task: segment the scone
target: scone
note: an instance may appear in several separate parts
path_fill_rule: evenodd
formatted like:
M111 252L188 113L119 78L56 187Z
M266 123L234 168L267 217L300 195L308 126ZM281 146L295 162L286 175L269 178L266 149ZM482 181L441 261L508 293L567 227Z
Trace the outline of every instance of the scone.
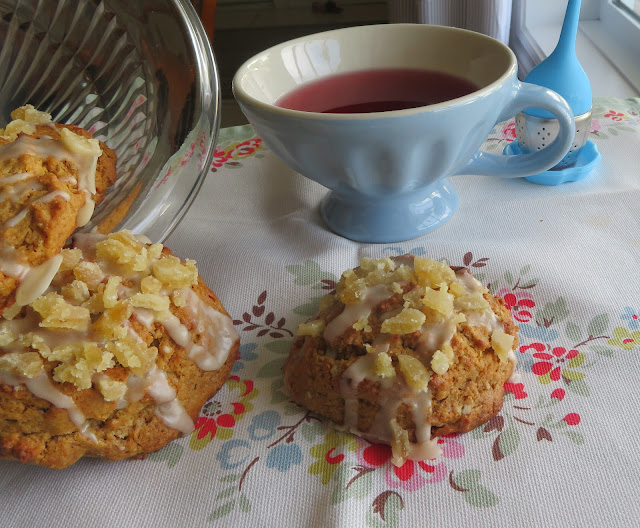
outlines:
M95 205L102 200L108 187L116 180L116 157L114 152L87 132L74 126L52 124L50 115L27 106L12 112L13 121L0 131L0 313L17 299L19 304L27 304L44 291L57 263L50 260L57 255L74 230L90 221Z
M237 356L239 341L232 322L221 303L199 277L193 260L181 261L160 244L153 244L126 231L108 235L86 234L74 236L74 246L61 251L62 263L46 293L26 306L8 308L0 319L0 458L57 468L67 467L84 455L112 460L143 456L161 448L180 435L192 432L199 409L223 385Z
M501 409L505 382L513 374L518 330L502 300L494 297L465 268L454 270L443 263L411 255L377 260L365 258L358 268L344 272L335 291L322 299L319 315L301 326L283 370L285 384L296 402L350 430L373 441L392 445L394 463L401 464L405 459L419 460L433 458L439 454L436 437L456 432L466 432L494 417Z

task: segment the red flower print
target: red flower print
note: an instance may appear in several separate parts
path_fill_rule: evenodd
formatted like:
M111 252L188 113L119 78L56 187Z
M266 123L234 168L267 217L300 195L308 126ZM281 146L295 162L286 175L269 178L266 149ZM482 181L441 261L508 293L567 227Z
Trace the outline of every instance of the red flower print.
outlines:
M440 482L446 478L447 471L444 459L460 458L464 456L464 446L454 439L458 434L453 434L438 438L437 442L442 452L438 459L419 461L407 460L400 468L391 463L392 451L389 446L361 441L361 446L358 450L358 457L363 467L374 468L385 466L385 480L390 487L399 488L409 491L413 491L422 488L425 484Z
M511 311L514 318L519 322L525 323L530 321L532 317L531 309L535 307L535 302L529 293L521 291L511 291L507 289L503 289L497 292L497 296L502 297L505 302L506 307Z
M515 121L511 121L502 129L503 138L509 142L515 141L516 137L516 132Z
M565 395L565 390L561 388L558 388L553 391L552 392L550 397L553 399L554 398L558 399L560 401L564 399Z
M230 160L230 152L226 152L216 147L214 154L212 165L217 168L222 167L226 161Z
M581 420L579 414L575 413L568 413L562 420L566 422L569 426L574 426L579 424Z
M203 407L195 423L195 429L191 436L190 447L196 450L203 449L212 439L227 440L233 436L234 428L238 421L249 411L253 409L252 399L256 397L258 392L254 390L253 380L241 380L236 376L230 376L225 385L225 390L218 393L216 399L208 401ZM225 399L222 394L225 392L231 396L231 403L222 403Z
M546 345L542 343L536 342L533 343L528 345L524 345L519 348L520 353L526 353L529 349L533 349L537 351L537 352L541 352L546 349Z
M240 143L230 152L230 156L235 159L242 157L249 156L253 154L261 147L262 139L258 138L254 138Z
M573 349L568 351L563 347L554 347L550 353L541 351L534 347L538 351L533 354L533 358L540 360L532 365L532 372L539 377L538 379L542 384L547 384L553 381L559 381L562 377L570 381L575 381L584 378L584 373L575 371L569 369L581 366L584 362L584 355L577 350Z
M617 121L622 121L622 119L624 115L623 113L617 112L614 110L609 110L609 112L605 114L604 113L604 117L610 117L612 120Z
M525 399L528 395L524 390L524 383L508 383L508 382L504 384L504 391L513 393L516 399Z
M336 449L337 448L333 447L326 453L325 458L326 462L333 465L334 464L338 464L343 461L345 457L344 454L340 454L336 455L333 454Z

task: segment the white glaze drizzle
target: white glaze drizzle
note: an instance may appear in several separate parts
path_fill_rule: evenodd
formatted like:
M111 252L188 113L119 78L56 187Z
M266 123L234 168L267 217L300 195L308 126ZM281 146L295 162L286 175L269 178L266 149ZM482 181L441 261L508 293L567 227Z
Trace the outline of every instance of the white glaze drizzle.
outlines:
M342 313L329 322L326 326L323 336L326 342L331 345L349 328L363 317L369 317L373 309L381 302L391 297L394 293L388 285L383 284L379 284L368 287L359 301L355 303L345 305Z

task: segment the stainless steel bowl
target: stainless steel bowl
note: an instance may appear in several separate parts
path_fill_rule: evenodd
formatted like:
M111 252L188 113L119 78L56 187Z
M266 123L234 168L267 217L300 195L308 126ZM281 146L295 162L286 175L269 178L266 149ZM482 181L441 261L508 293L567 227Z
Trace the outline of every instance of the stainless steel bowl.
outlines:
M117 227L146 235L154 241L163 241L185 214L200 188L210 164L220 123L218 71L210 45L197 15L188 0L155 0L151 2L116 0L0 0L0 118L7 123L12 109L28 103L52 114L55 122L75 124L89 130L115 150L118 156L118 179L84 230L89 230L130 204L127 214Z

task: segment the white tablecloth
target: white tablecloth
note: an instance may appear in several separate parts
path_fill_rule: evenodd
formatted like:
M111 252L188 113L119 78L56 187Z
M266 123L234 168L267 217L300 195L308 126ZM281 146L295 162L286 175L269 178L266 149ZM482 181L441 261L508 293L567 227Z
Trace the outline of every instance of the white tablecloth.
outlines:
M0 526L11 526L241 526L631 526L638 523L640 462L638 374L640 370L640 157L640 100L596 99L591 137L602 154L602 161L585 180L548 188L525 182L466 176L452 179L460 197L460 209L443 228L405 243L378 245L354 243L326 230L316 208L326 190L288 169L245 127L222 130L212 170L197 200L166 244L179 255L196 259L201 273L232 314L242 339L241 354L225 387L204 407L195 432L142 461L105 462L87 459L61 472L0 461ZM502 412L488 424L468 434L443 439L441 458L394 468L389 451L335 430L289 401L282 389L281 368L298 324L313 313L318 298L330 290L343 270L357 265L363 256L395 255L411 252L467 266L496 293L504 297L520 327L519 368L521 383L509 385ZM515 136L512 123L498 126L484 147L498 152Z

